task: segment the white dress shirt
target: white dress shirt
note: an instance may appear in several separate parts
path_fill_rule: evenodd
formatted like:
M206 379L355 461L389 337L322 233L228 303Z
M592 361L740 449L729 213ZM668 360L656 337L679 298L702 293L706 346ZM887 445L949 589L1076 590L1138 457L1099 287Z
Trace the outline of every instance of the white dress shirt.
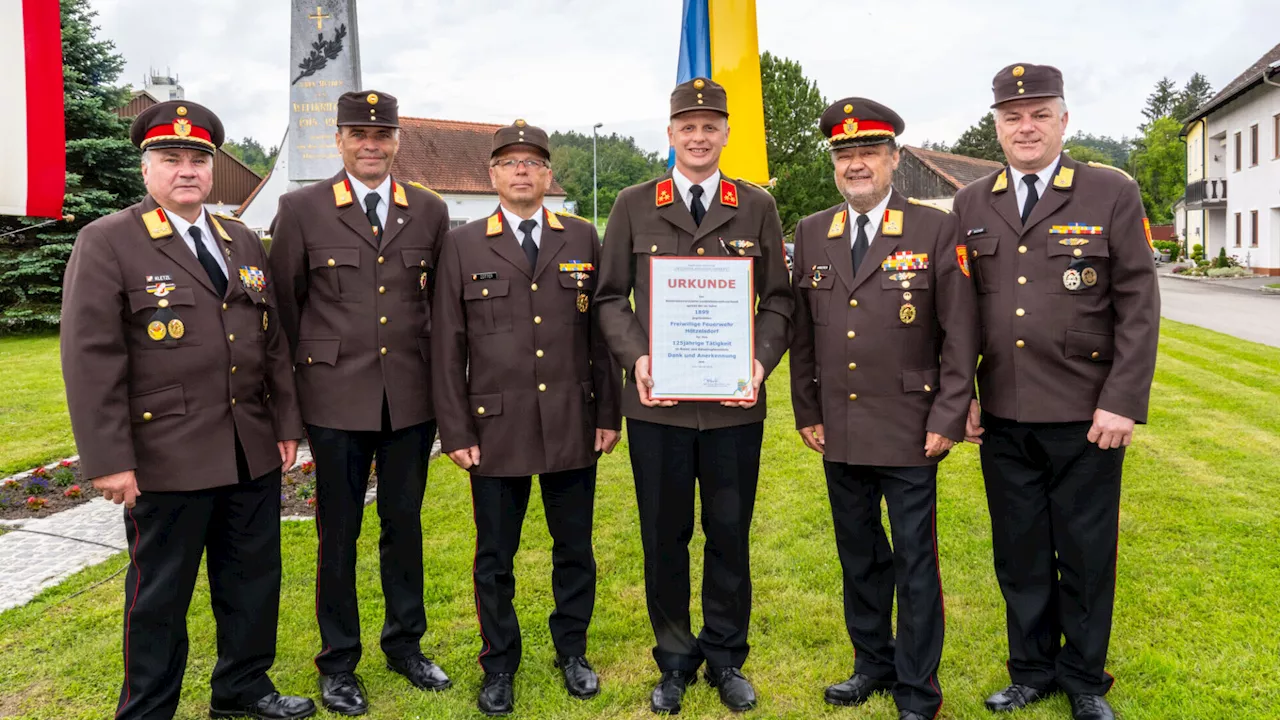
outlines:
M385 229L387 222L389 210L391 187L391 182L389 174L377 188L372 189L348 173L349 180L361 209L366 209L365 198L371 193L375 193L381 198L376 209L380 225Z
M516 239L518 245L522 247L523 235L519 228L520 223L525 220L502 205L502 212ZM536 246L540 249L540 244L542 224L544 214L544 210L540 207L531 219L536 223L531 232L532 238Z
M184 241L194 256L198 257L194 240L191 236L189 229L194 226L200 229L202 243L213 256L224 275L229 276L223 250L219 247L217 239L210 230L210 224L207 220L206 213L202 207L200 215L194 223L189 223L175 213L169 212L165 213L174 229Z
M1010 183L1014 186L1019 215L1025 206L1028 192L1026 182L1022 179L1027 175L1010 166ZM1048 186L1060 163L1061 156L1057 156L1049 166L1036 173L1037 198L1043 198Z
M678 169L673 167L672 174L675 186L686 206L691 210L693 198L691 190L694 184L692 180L681 173ZM721 174L718 170L699 184L703 188L702 203L704 210L709 210L713 199L718 197L718 190Z
M892 188L880 203L867 214L869 218L866 228L869 249L871 247L878 233L879 228L892 195ZM858 213L849 205L850 245L851 249L856 240L857 236L857 221Z

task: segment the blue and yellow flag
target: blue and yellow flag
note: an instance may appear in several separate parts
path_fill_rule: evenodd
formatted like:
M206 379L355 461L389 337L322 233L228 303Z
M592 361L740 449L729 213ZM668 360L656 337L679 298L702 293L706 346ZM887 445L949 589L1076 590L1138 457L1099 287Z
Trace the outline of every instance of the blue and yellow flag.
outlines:
M683 0L682 29L679 51L677 84L699 77L709 77L725 87L731 126L730 140L721 158L721 168L726 176L742 178L763 186L769 182L764 126L763 99L760 71L755 0ZM669 156L669 165L674 164L674 150Z

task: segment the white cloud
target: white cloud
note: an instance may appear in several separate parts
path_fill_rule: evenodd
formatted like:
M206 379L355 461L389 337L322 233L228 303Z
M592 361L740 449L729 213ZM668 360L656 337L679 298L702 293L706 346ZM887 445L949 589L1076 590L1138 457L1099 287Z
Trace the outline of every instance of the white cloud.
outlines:
M1203 72L1218 90L1279 41L1280 7L1271 0L1222 0L1211 8L1202 2L1088 0L1073 3L949 2L942 0L908 0L881 6L801 0L757 0L760 49L797 60L830 100L850 95L870 97L895 108L907 121L906 143L953 139L988 110L992 74L1014 61L1055 64L1064 71L1073 129L1115 136L1134 135L1145 99L1158 78L1167 75L1180 84L1194 71ZM362 0L358 14L364 86L397 95L404 115L499 123L522 117L543 128L589 132L593 122L604 122L602 132L632 135L646 148L664 149L667 98L675 78L681 1L527 0L519 4L494 0ZM212 107L224 121L229 137L253 136L265 145L277 144L287 122L289 71L288 4L275 0L226 0L182 18L157 18L157 5L143 0L94 0L103 37L114 41L127 62L124 80L139 87L149 66L178 74L189 98Z

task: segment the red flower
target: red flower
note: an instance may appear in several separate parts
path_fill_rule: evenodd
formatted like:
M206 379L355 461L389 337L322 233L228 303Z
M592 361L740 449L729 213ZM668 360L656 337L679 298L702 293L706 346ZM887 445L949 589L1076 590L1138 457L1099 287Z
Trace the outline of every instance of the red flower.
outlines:
M69 468L73 465L72 461L68 460L64 460L59 463L59 467L65 468Z
M305 474L310 474L314 471L315 465L314 461L309 461L302 464L301 468L301 472Z
M44 467L37 467L32 471L32 475L36 477L44 477L46 474Z
M74 485L64 491L64 496L68 498L77 499L82 496L82 491L79 485Z
M11 490L19 488L21 484L18 480L11 478L4 482L4 487Z
M306 503L308 507L314 507L316 502L316 501L315 497L311 497L307 498Z
M48 501L43 498L39 498L35 496L29 496L26 501L26 505L33 510L39 510L46 506Z

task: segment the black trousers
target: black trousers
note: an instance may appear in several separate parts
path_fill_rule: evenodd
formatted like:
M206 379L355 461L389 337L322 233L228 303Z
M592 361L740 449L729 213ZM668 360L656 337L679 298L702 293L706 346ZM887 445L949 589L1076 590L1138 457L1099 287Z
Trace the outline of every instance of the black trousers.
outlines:
M118 703L117 720L167 720L175 716L188 654L187 615L197 578L201 557L205 555L216 631L218 659L211 676L212 701L219 705L249 704L275 691L267 672L275 660L281 572L280 527L280 470L252 480L237 446L240 471L239 484L191 492L145 492L138 497L136 506L123 512L131 561L125 578L124 651L124 679Z
M400 658L421 652L420 641L426 630L421 516L430 452L437 426L433 421L392 432L384 401L383 431L345 431L308 425L308 436L316 467L316 524L319 543L317 565L316 612L323 648L314 661L321 674L355 671L362 654L357 594L356 553L364 511L364 500L372 463L377 459L377 510L382 528L379 540L381 585L385 600L385 615L380 645L387 657Z
M855 671L882 680L896 680L893 693L898 708L933 718L943 704L937 673L943 649L945 619L936 536L936 465L916 467L873 467L824 462L839 557L842 566L845 622L855 651ZM881 499L886 500L892 537L892 550L881 521ZM898 601L898 630L895 644L892 615L895 587Z
M648 610L657 643L652 654L661 671L696 671L704 660L713 668L741 667L749 654L748 633L752 603L749 555L749 536L758 479L763 431L763 422L712 430L681 428L628 419L629 448L636 488L645 561L645 585ZM691 634L689 544L693 536L695 481L701 497L701 523L705 535L702 595L703 627L697 638Z
M477 538L473 570L474 591L482 641L479 662L486 673L516 673L520 664L522 652L521 632L513 603L516 587L513 563L518 548L531 490L531 477L487 477L473 474L470 478ZM596 464L586 468L540 475L539 479L547 523L552 539L552 586L555 608L549 618L550 633L558 656L585 655L586 637L595 602L596 568L592 545L592 531Z
M983 413L985 432L980 453L992 523L995 570L1006 604L1009 650L1008 669L1013 682L1043 689L1055 682L1068 693L1104 694L1114 680L1105 670L1114 604L1123 449L1101 450L1087 439L1090 422L1039 424L1019 423Z

